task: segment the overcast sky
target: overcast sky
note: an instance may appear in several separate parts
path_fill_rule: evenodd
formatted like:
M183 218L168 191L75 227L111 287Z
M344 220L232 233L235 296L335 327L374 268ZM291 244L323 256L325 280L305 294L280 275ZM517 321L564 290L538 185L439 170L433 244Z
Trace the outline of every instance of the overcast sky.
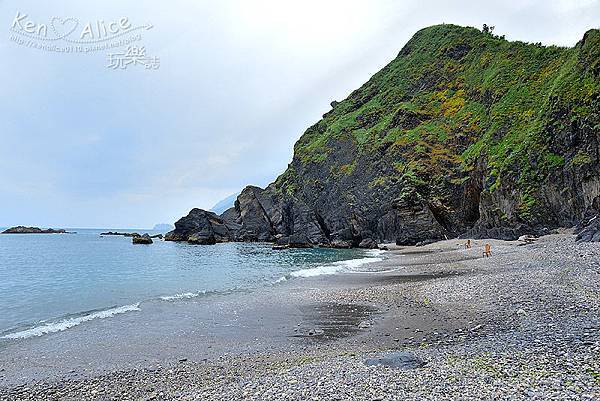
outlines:
M4 33L0 33L0 107L0 226L29 225L60 227L143 228L159 223L172 223L193 207L210 208L214 203L249 184L264 186L282 172L291 159L293 144L307 127L318 121L333 99L341 100L394 58L415 30L442 22L480 27L484 23L496 26L496 32L510 39L571 46L600 21L600 0L504 0L500 1L398 0L235 0L136 0L52 1L50 5L28 0L0 0L0 26L4 23ZM108 50L87 54L62 54L21 46L10 39L10 29L18 12L34 24L49 24L53 17L77 18L79 30L90 21L116 21L125 16L134 27L152 23L153 29L139 29L147 55L160 57L160 68L148 71L139 65L116 71L108 68Z

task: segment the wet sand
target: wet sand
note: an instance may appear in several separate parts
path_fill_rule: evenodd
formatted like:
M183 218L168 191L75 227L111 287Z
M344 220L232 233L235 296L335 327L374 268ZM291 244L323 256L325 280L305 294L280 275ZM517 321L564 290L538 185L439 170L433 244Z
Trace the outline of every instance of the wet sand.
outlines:
M431 331L447 331L453 328L442 312L424 306L399 293L393 305L383 304L375 300L366 302L360 299L344 299L347 295L336 295L340 290L345 292L363 288L374 289L391 285L443 278L446 273L428 274L355 273L293 280L260 293L238 294L172 302L148 302L142 305L142 311L89 322L62 332L24 340L5 342L0 349L0 386L7 387L38 381L50 381L89 377L127 369L166 366L184 359L191 362L205 362L218 359L226 355L253 355L297 350L301 352L338 347L383 344L393 341L397 343L418 343Z

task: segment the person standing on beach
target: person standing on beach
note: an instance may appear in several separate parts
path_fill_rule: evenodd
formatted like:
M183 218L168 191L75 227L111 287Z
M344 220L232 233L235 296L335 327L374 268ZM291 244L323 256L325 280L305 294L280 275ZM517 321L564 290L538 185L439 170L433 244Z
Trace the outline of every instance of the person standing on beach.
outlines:
M486 243L485 245L485 249L484 256L487 257L491 257L491 247L490 243Z

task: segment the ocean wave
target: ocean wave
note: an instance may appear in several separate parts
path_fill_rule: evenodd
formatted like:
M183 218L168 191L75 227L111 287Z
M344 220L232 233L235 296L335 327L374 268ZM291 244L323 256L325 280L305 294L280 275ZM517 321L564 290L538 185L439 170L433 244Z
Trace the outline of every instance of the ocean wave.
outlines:
M140 311L139 303L135 304L127 305L110 309L99 311L76 317L64 319L59 321L46 323L26 330L10 333L0 337L0 339L22 339L41 336L52 333L60 332L92 320L109 318L117 315L135 311Z
M205 294L207 292L203 291L201 292L194 293L190 292L183 293L167 296L161 296L160 299L164 301L172 301L195 298Z
M366 258L353 259L344 261L334 262L330 264L318 266L313 268L299 270L290 273L290 277L303 278L314 277L324 275L331 275L349 272L355 272L360 267L366 264L383 261L383 258L379 257L364 257Z
M369 249L371 250L367 250L366 253L369 256L378 256L383 254L387 252L386 251L379 249Z
M234 293L242 292L246 292L247 290L243 288L237 287L221 290L204 290L196 292L187 292L164 296L160 296L159 299L163 301L172 302L182 300L186 300L193 299L199 297L217 295L226 295Z

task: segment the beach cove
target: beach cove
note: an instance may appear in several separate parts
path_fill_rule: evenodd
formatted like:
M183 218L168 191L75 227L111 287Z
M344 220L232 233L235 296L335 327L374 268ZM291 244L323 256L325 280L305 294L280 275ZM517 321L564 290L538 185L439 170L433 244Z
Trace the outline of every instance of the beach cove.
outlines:
M493 257L482 258L483 241L474 241L472 249L465 249L461 240L450 240L422 247L393 247L380 262L365 264L356 272L344 272L284 281L264 291L145 305L146 314L130 313L108 319L98 319L58 333L4 345L0 357L0 399L170 399L177 400L214 399L470 399L493 398L500 390L506 399L599 398L600 317L598 311L599 296L600 250L593 244L576 244L573 235L564 233L543 237L528 246L517 242L491 241ZM403 368L366 364L367 360L383 360L398 351L420 362L415 367Z

